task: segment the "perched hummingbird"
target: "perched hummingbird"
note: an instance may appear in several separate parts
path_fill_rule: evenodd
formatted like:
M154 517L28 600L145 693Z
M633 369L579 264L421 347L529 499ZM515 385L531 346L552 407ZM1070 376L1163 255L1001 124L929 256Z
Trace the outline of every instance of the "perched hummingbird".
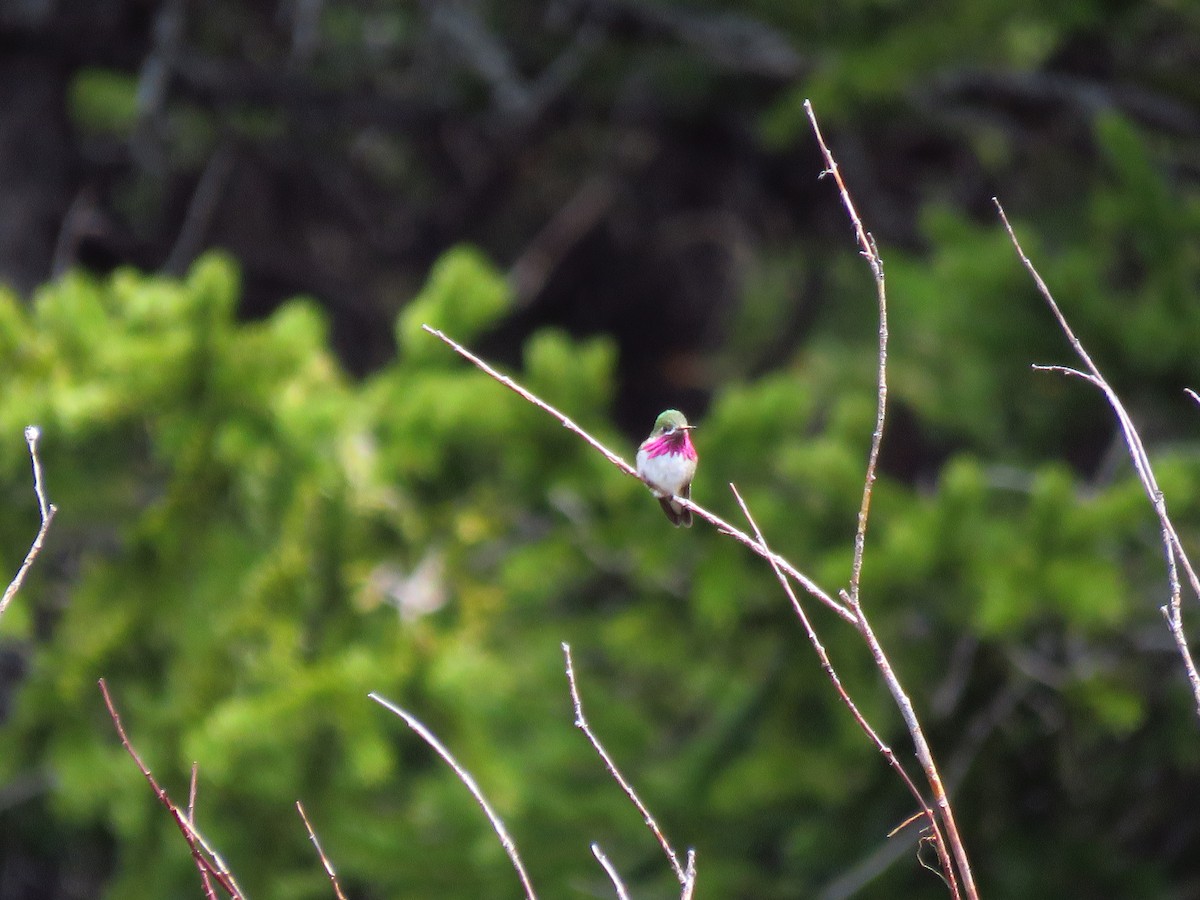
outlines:
M639 447L636 458L637 473L658 499L669 520L676 526L691 527L693 513L674 500L674 496L689 499L691 483L696 470L698 457L688 433L693 428L681 412L670 408L658 416L651 434Z

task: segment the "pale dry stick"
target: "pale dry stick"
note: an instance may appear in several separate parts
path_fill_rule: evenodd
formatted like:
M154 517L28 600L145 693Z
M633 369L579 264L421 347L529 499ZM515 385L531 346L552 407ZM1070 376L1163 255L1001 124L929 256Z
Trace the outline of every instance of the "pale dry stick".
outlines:
M694 848L689 848L687 855L687 861L685 867L685 881L681 896L681 900L692 900L697 881L696 862L696 852Z
M29 570L41 551L50 525L57 512L57 507L47 501L43 483L42 468L37 448L41 435L41 429L32 425L25 428L24 433L31 457L35 492L38 503L40 518L40 526L34 540L17 573L8 586L0 600L0 616L3 614L24 583Z
M338 900L348 900L342 890L331 862L322 847L300 801L296 801L296 807L308 833L310 840L314 847L331 882L333 889Z
M128 737L104 679L100 678L98 683L110 717L113 722L122 746L131 757L159 800L167 809L176 823L189 847L197 867L202 871L207 871L233 900L244 900L244 895L222 858L213 849L158 783L132 744Z
M187 810L187 821L191 827L195 828L195 808L198 778L198 763L193 762L191 773ZM217 900L211 877L205 868L199 866L205 896L210 900Z
M619 900L630 900L628 893L618 873L613 865L603 852L598 843L593 842L591 845L592 852L611 880Z
M520 879L528 900L536 900L536 894L513 840L503 822L487 800L473 777L454 757L441 741L415 716L372 691L368 697L399 717L440 756L470 792L489 820Z
M496 381L554 418L600 453L618 469L634 478L638 477L635 468L560 411L507 376L502 374L443 332L425 324L422 329L442 341L455 352ZM857 618L848 608L826 592L784 558L775 555L776 564L816 599L839 615L843 620L857 627ZM750 536L693 501L680 497L674 497L677 502L762 557L768 552Z
M849 592L841 592L842 598L855 615L858 629L866 642L910 733L916 754L931 790L944 828L944 835L956 864L963 891L970 900L977 900L978 895L968 857L937 765L911 701L901 684L861 605L859 591L869 511L885 423L887 391L886 369L888 340L886 293L882 261L873 238L863 225L841 176L839 168L820 131L811 102L806 100L804 105L826 164L826 171L834 177L844 206L851 220L863 255L869 264L876 283L879 317L877 412L858 519Z
M886 744L864 716L845 688L809 618L785 574L772 563L772 568L820 661L821 667L860 728L876 746L887 762L898 774L918 804L932 831L936 848L946 882L955 898L960 896L954 871L936 815L891 748ZM758 540L766 547L765 537L736 486L730 482L730 488Z
M1169 516L1165 496L1159 487L1142 440L1121 400L1095 364L1072 329L1044 281L1022 248L998 198L992 199L1017 254L1058 323L1072 348L1084 364L1086 372L1063 366L1033 366L1037 370L1054 371L1082 378L1102 392L1118 420L1135 471L1159 520L1167 564L1171 600L1160 608L1181 656L1196 706L1196 712L1200 717L1200 678L1182 623L1182 593L1177 566L1182 566L1196 595L1200 599L1200 581ZM1189 395L1200 402L1195 392L1188 390Z
M686 869L680 864L678 856L652 814L632 786L619 770L615 762L591 729L584 714L580 695L575 677L571 650L568 643L564 642L561 645L564 655L566 673L575 716L574 724L582 731L603 762L609 772L643 817L643 821L650 830L662 848L681 885L686 888L688 882Z

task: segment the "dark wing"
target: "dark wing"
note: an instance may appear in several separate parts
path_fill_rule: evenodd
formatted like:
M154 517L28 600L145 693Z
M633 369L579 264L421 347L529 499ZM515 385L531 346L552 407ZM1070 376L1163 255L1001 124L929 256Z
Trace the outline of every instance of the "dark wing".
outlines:
M678 505L668 497L659 498L660 504L672 524L677 527L692 527L693 518L691 510ZM690 500L690 483L678 495Z

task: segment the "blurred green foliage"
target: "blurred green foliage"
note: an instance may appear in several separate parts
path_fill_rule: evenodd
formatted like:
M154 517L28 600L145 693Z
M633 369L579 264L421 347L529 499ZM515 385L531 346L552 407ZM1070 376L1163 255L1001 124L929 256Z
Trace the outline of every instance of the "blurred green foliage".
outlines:
M25 828L40 847L114 841L113 897L197 895L197 875L178 833L116 741L94 682L107 677L133 740L162 783L182 803L193 761L199 764L198 822L254 897L327 897L329 888L292 806L300 798L354 896L517 897L517 881L481 812L430 751L365 696L376 690L423 717L461 759L504 815L544 895L610 894L586 847L599 840L640 895L670 896L671 874L635 814L572 725L559 643L571 641L589 718L678 844L698 847L701 897L807 897L877 848L912 804L833 696L765 564L704 526L672 530L646 492L546 416L466 364L420 328L426 321L470 345L512 312L507 283L482 252L461 246L443 254L396 322L397 360L359 383L339 370L316 302L297 298L261 322L238 321L238 265L210 254L179 281L124 270L102 280L75 272L43 288L30 305L0 294L0 485L9 515L0 521L0 556L12 571L36 527L22 427L39 423L49 492L62 509L32 582L0 624L5 639L30 642L32 671L0 733L0 787L47 778L45 794L0 807L0 835ZM1157 528L1100 400L1085 383L1029 370L1029 363L1071 361L1065 344L1000 229L932 204L922 215L923 252L884 247L892 307L890 373L894 421L875 495L864 577L864 598L949 771L963 778L954 798L989 896L1151 896L1200 871L1182 855L1143 852L1186 817L1198 774L1194 724L1178 658L1158 614L1167 586ZM791 284L811 265L827 268L832 303L788 366L752 379L735 362L698 429L697 500L737 523L727 483L736 481L772 544L831 591L845 585L875 404L874 290L851 246L816 253L787 246L756 260L733 349L746 356L772 339ZM1104 175L1071 228L1021 237L1088 346L1148 428L1159 478L1185 542L1195 545L1199 472L1194 413L1179 394L1200 346L1200 204L1163 177L1136 129L1114 115L1095 121ZM897 4L859 3L835 22L811 6L761 3L764 18L829 39L824 79L802 89L832 121L899 91L911 73L937 70L949 48L1030 60L1097 15L1098 4L1076 3L1068 14L941 4L887 30L877 20ZM545 329L524 342L515 376L611 446L633 450L608 420L617 370L614 344ZM844 681L893 747L908 746L894 710L855 634L819 609L813 615ZM86 129L127 132L137 113L133 78L92 69L75 77L70 111ZM943 885L906 856L863 895L944 897ZM806 127L797 94L783 98L758 125L781 147ZM903 442L914 429L933 437L945 459L937 471L905 471ZM657 63L683 98L705 94L688 60L665 54ZM212 123L184 109L185 146L208 144ZM361 22L343 9L331 12L330 33L355 40ZM246 116L242 131L270 135L275 121Z
M68 97L69 108L72 120L88 131L128 134L135 125L138 113L137 104L137 78L126 73L107 69L91 68L78 71L72 81Z

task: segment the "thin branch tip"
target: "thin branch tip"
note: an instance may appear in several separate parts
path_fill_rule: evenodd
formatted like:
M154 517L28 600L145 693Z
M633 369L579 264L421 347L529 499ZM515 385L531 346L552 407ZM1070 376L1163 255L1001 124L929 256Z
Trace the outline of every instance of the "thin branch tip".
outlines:
M438 737L413 714L374 692L367 694L373 700L400 718L432 749L437 753L471 794L489 821L519 878L528 900L536 900L536 895L531 881L522 861L515 842L498 814L493 808L469 771L460 764Z
M680 884L686 888L688 881L687 871L680 863L677 854L649 809L626 778L622 774L611 756L592 730L585 716L575 675L572 656L569 645L563 642L565 669L575 717L575 725L582 731L610 774L641 815L644 823L658 842Z

